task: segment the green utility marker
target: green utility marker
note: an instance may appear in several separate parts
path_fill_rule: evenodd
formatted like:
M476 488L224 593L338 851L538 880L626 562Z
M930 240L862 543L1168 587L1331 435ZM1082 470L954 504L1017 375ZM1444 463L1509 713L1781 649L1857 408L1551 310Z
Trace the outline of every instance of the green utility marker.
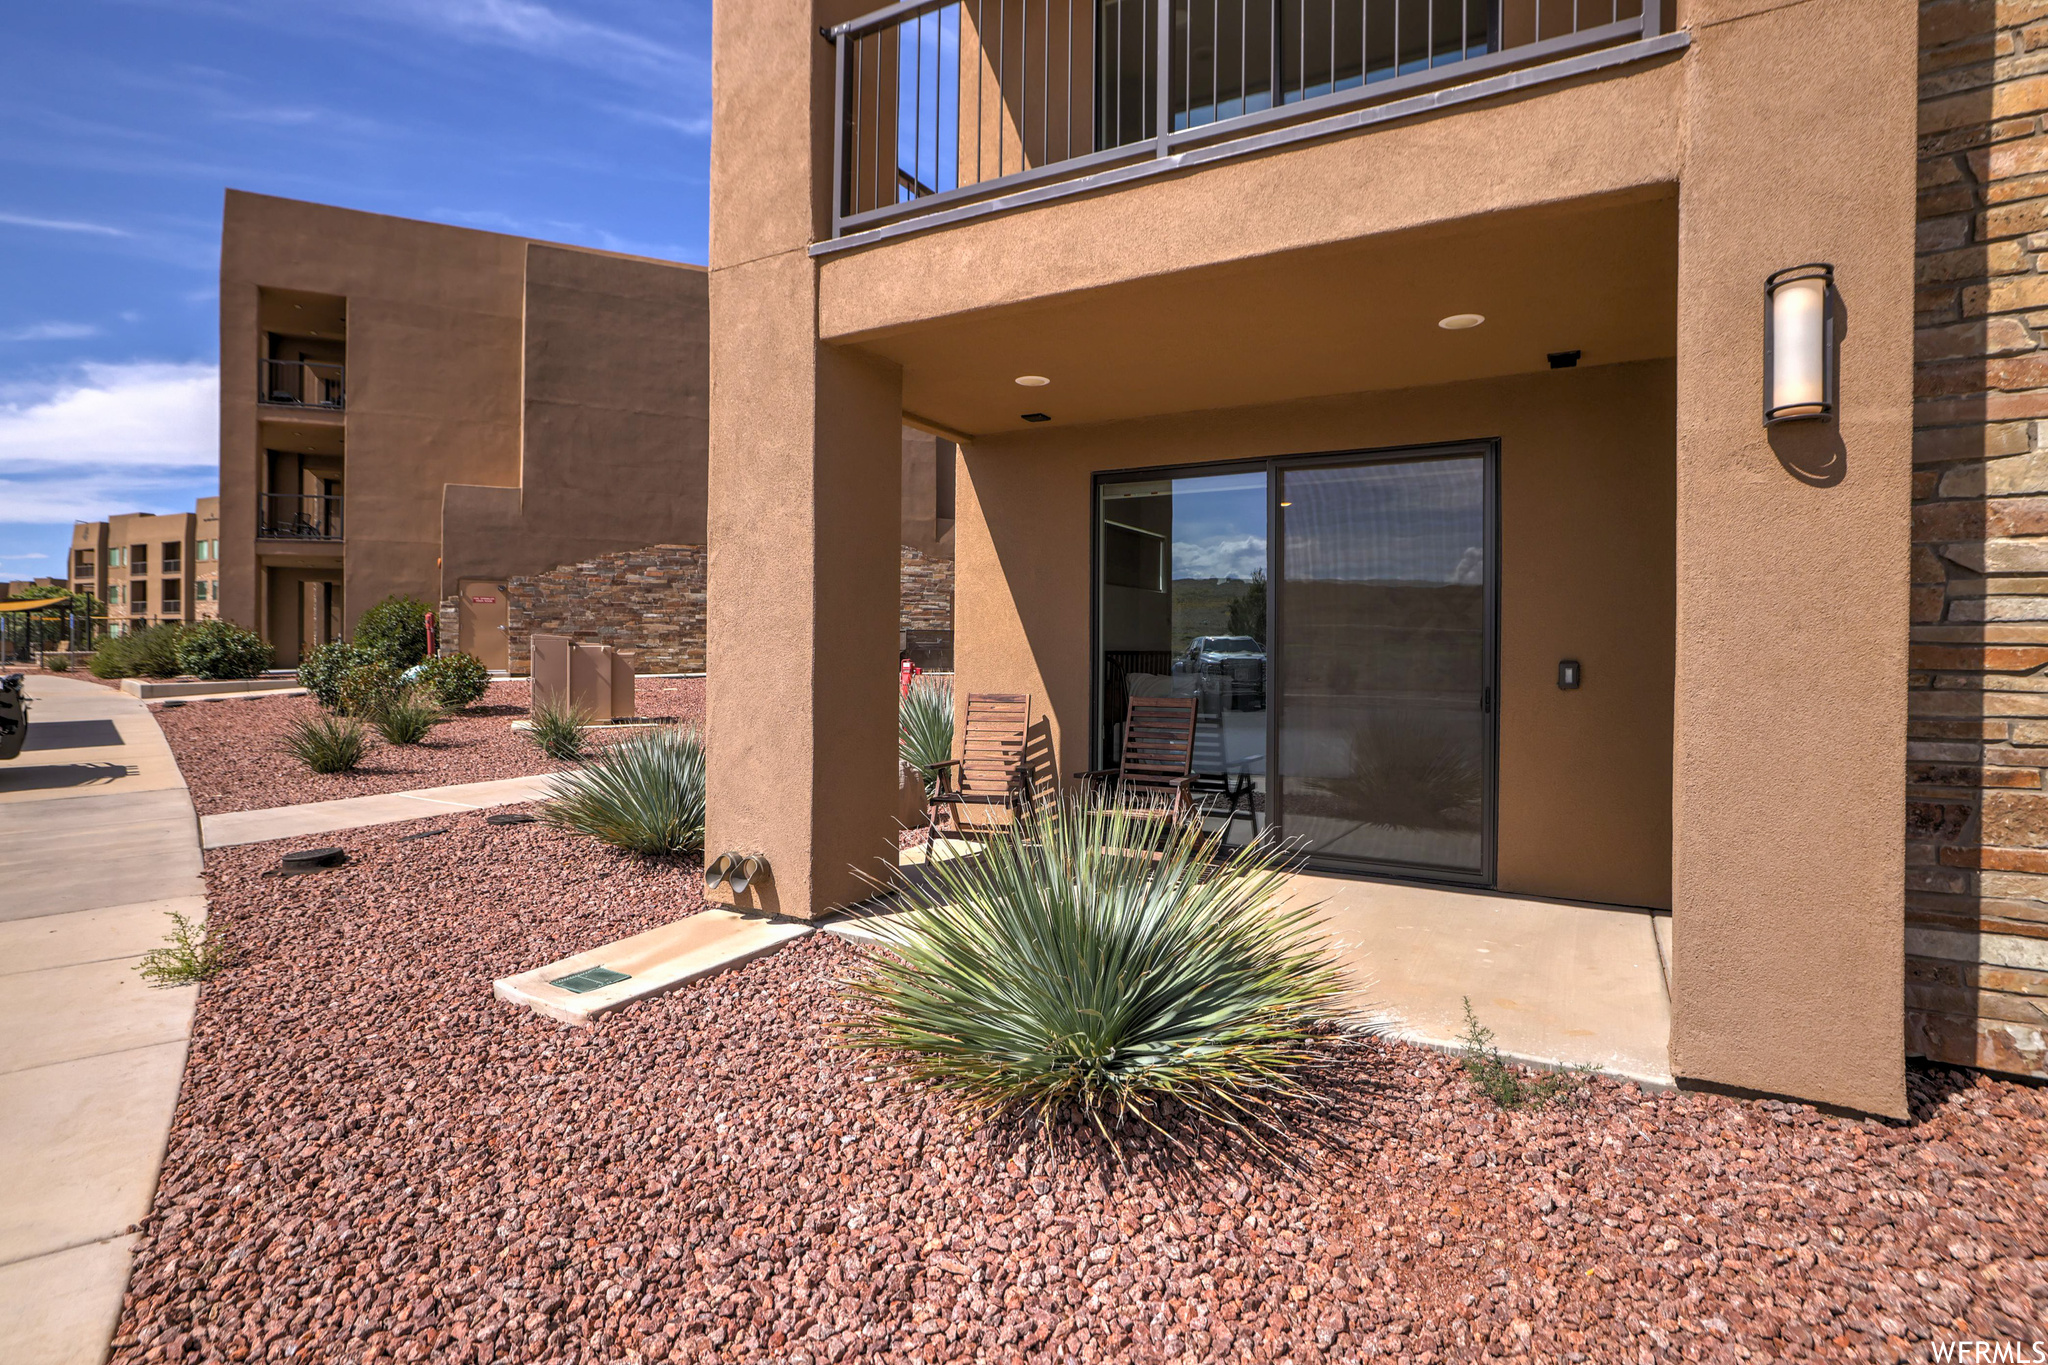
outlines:
M586 993L630 979L630 974L622 973L600 966L594 966L579 972L550 981L550 985L575 993Z

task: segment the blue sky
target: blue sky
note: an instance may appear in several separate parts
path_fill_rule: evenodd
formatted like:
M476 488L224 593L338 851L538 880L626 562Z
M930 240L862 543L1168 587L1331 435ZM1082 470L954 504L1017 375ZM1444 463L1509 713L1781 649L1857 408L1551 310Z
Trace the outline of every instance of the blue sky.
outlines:
M0 0L0 579L60 574L73 520L131 511L179 511L216 490L219 213L228 187L672 259L705 260L710 102L710 0L326 0Z

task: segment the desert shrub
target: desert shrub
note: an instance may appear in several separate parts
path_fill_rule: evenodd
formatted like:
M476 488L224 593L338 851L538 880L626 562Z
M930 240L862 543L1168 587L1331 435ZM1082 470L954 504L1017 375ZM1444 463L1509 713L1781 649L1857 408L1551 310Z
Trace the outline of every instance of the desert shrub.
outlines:
M549 757L565 762L580 761L588 750L585 730L592 722L592 715L582 708L573 707L564 700L544 700L535 702L530 711L528 736Z
M342 672L338 687L338 703L335 709L341 714L373 722L398 701L404 689L398 674L381 655L366 652L359 649L354 660Z
M1131 1123L1161 1131L1173 1106L1255 1137L1273 1123L1272 1105L1307 1097L1302 1075L1319 1054L1316 1034L1338 1015L1346 978L1318 935L1311 908L1280 909L1287 878L1277 845L1262 839L1227 857L1197 819L1111 810L1070 796L1037 805L975 855L926 864L927 875L899 893L910 913L882 931L889 952L872 954L850 985L855 1012L846 1041L897 1060L918 1076L984 1109L1052 1122L1064 1113L1080 1117L1110 1139Z
M396 745L414 745L424 740L445 717L433 696L421 687L410 687L399 692L369 718L384 741Z
M101 679L116 679L134 676L134 652L131 642L135 637L107 634L100 639L87 665L90 672Z
M925 790L928 797L935 789L937 768L951 759L954 736L954 706L952 689L948 680L924 675L914 679L899 705L899 754L901 761L923 773Z
M441 707L448 710L457 710L473 704L486 693L489 682L489 671L480 659L468 653L456 652L428 657L418 666L420 683L431 690Z
M360 651L382 657L394 672L401 671L421 662L427 655L426 615L432 610L427 604L407 597L391 596L365 611L356 624L353 641Z
M665 726L636 734L605 749L582 769L557 776L539 809L543 819L556 826L587 834L616 847L643 854L673 854L699 851L703 847L705 812L705 756L695 728Z
M283 745L289 753L313 773L334 774L353 770L360 762L367 750L368 740L363 724L351 717L322 714L298 719L287 731Z
M132 675L156 679L177 677L180 672L179 645L185 630L181 624L165 622L121 638L129 642Z
M61 673L68 671L71 665L69 657L62 654L47 655L44 661L45 668L50 672Z
M1463 1001L1466 1029L1460 1040L1463 1049L1462 1066L1475 1087L1503 1109L1539 1108L1555 1100L1568 1100L1577 1095L1593 1072L1589 1066L1544 1071L1532 1078L1504 1058L1494 1043L1494 1032L1480 1024L1467 996Z
M184 630L177 644L177 660L181 671L203 679L218 680L254 678L269 667L274 658L274 649L255 633L242 628L229 621L215 619L197 622Z
M145 953L137 965L138 972L154 986L168 988L203 982L214 975L231 960L231 953L219 930L211 922L196 924L181 913L171 912L172 928L165 945Z
M336 641L314 647L304 655L297 671L297 684L306 689L322 707L332 711L340 707L342 678L357 659L357 653L351 643Z

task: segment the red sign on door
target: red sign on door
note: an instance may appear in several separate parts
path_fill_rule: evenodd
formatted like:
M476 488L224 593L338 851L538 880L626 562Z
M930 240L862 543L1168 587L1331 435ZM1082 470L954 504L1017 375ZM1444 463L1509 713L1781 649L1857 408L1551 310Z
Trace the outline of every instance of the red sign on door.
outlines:
M490 605L495 604L498 600L496 596L471 596L469 600L474 604L483 605Z

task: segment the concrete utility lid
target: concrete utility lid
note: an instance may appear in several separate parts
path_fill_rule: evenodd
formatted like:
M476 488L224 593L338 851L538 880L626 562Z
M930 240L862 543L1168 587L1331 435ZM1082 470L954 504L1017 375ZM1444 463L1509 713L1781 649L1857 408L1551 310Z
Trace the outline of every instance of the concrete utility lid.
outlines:
M585 1025L602 1014L638 1000L656 996L768 954L811 931L805 924L772 921L723 909L710 909L649 931L604 945L494 983L495 996L568 1024ZM617 973L620 979L592 988L591 979Z

